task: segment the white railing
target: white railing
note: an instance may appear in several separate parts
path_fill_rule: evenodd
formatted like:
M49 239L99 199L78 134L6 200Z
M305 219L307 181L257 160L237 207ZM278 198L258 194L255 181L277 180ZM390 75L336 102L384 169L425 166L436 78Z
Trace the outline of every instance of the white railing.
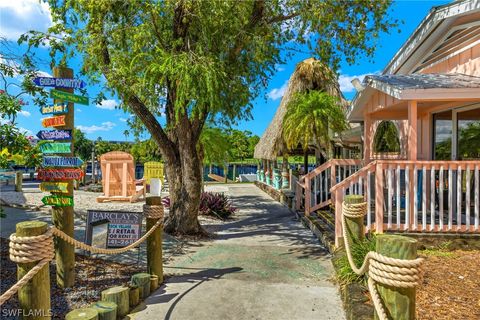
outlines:
M302 204L307 215L333 203L333 202L330 190L332 186L344 180L355 172L361 168L361 160L347 159L332 159L316 168L304 176L297 182L296 197L297 210L300 210Z
M367 230L374 230L380 233L386 230L416 232L461 232L480 233L480 161L411 161L379 160L371 163L341 182L332 187L331 191L335 198L336 238L341 237L341 203L345 194L362 194L369 204L366 219Z

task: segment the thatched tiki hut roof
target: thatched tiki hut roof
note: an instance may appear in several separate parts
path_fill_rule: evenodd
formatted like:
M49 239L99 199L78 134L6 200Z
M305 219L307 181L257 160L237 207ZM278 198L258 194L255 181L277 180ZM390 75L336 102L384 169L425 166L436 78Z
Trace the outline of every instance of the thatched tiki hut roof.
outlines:
M331 95L339 97L343 104L347 107L347 102L344 98L340 90L335 73L324 64L313 58L309 58L297 64L296 69L289 79L288 86L272 121L266 130L255 148L254 157L258 159L275 160L277 156L288 152L283 136L283 120L287 110L288 103L295 93L301 92L305 92L309 90L317 90L326 92Z

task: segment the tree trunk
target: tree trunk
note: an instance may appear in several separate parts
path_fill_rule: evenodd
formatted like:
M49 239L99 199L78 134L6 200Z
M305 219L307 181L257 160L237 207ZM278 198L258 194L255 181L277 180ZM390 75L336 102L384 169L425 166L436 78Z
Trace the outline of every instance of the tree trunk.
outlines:
M304 174L307 174L308 172L308 149L304 151Z
M170 191L170 211L165 224L164 230L169 233L174 234L185 234L189 235L206 234L200 225L198 219L198 215L200 204L200 200L202 185L202 177L200 176L201 168L201 161L197 152L196 143L187 136L182 137L178 144L178 152L176 152L178 159L167 159L166 171L169 183Z

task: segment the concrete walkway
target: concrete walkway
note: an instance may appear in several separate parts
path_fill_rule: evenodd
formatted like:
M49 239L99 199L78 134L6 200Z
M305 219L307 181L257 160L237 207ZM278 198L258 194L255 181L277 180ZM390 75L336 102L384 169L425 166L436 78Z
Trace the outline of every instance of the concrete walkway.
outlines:
M308 230L297 221L289 210L276 202L253 185L247 184L227 185L227 192L240 210L231 222L218 226L217 237L211 241L203 241L188 249L185 255L178 256L165 267L165 272L173 275L154 293L130 315L130 319L177 319L181 320L224 319L344 319L344 314L336 285L330 281L333 271L329 255Z

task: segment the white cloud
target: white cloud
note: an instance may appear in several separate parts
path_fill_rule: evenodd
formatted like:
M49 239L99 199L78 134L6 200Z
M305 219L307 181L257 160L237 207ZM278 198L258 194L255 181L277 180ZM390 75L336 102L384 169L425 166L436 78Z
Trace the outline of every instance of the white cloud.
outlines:
M22 127L18 127L19 131L24 134L28 136L33 136L33 132L30 130Z
M340 75L338 80L340 87L340 89L343 93L352 92L356 91L352 83L350 82L354 79L357 78L362 82L365 77L365 76L379 73L379 71L375 71L377 72L349 76L351 75Z
M107 122L103 122L100 126L95 125L87 126L78 125L76 128L88 134L89 133L91 133L99 131L109 131L115 127L116 125L115 123L108 121Z
M53 76L49 73L44 71L37 71L36 74L38 77L51 77Z
M25 117L30 117L31 115L31 113L25 110L21 110L17 113Z
M119 120L122 122L127 122L128 119L120 117Z
M52 25L52 20L49 3L36 0L2 0L0 3L0 34L8 40L16 41L20 35L30 30L45 31Z
M82 112L82 109L79 108L75 108L75 111L80 112Z
M97 104L96 107L101 109L114 110L117 105L118 107L118 102L112 99L102 100L101 104Z
M284 94L288 86L288 79L280 88L276 88L272 89L269 93L267 93L268 98L272 100L276 100L282 97L283 97Z

